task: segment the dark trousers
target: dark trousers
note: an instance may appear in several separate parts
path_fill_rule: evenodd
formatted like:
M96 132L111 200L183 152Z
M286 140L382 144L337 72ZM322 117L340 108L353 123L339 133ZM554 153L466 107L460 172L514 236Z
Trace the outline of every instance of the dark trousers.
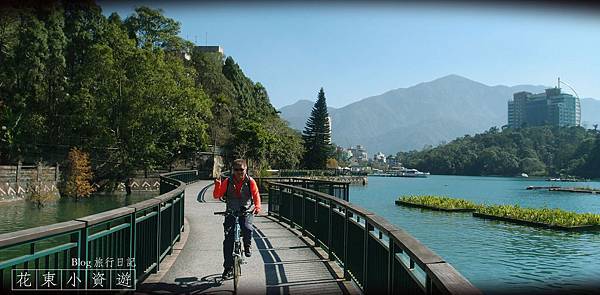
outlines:
M223 223L224 229L225 238L223 242L223 251L224 261L223 265L225 268L233 266L233 256L234 244L235 240L234 233L235 217L230 215L225 217L225 222ZM238 218L242 235L242 239L244 247L248 249L251 245L252 233L253 229L252 228L253 215L251 214L246 216L242 216Z

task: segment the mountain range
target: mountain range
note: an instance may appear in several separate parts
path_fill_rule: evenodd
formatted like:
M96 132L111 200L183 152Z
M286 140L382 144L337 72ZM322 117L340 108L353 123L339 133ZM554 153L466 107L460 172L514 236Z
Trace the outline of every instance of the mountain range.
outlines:
M418 84L411 87L392 90L376 96L368 97L340 108L328 108L332 123L332 139L335 144L346 147L360 144L366 147L370 154L381 151L387 154L417 149L450 141L461 136L483 132L493 126L507 125L507 103L515 92L524 91L535 93L543 92L546 87L530 85L504 86L490 86L456 75L449 75L432 81ZM289 122L291 127L298 130L303 130L314 103L308 100L300 100L293 104L283 107L279 110L282 118ZM592 124L600 124L600 101L585 97L581 100L582 116L582 125L592 128Z

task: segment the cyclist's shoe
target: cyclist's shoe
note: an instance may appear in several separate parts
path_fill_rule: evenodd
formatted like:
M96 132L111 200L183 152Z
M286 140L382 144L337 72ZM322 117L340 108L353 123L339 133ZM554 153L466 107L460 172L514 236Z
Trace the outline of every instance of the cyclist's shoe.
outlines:
M245 247L245 251L244 252L246 257L251 257L252 253L251 252L251 247L247 246L249 247Z
M228 279L232 277L233 275L233 267L229 267L225 268L222 274L222 279Z

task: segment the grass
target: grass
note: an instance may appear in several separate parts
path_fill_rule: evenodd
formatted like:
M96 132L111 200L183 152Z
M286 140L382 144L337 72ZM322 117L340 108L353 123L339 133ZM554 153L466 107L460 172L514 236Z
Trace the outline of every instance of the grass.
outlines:
M589 213L579 213L567 211L561 209L539 208L523 208L517 205L493 205L491 206L483 206L477 210L478 213L514 219L540 223L556 226L561 226L568 227L590 225L600 225L600 215Z
M593 225L600 225L600 214L570 212L561 209L539 208L524 208L517 205L479 205L463 199L458 199L441 196L400 196L399 201L407 202L412 204L426 206L441 209L453 210L454 209L475 209L475 212L483 214L524 221L539 223L554 226L571 227Z
M422 205L442 209L475 209L479 206L467 200L461 199L457 199L441 196L403 196L398 200L418 205Z

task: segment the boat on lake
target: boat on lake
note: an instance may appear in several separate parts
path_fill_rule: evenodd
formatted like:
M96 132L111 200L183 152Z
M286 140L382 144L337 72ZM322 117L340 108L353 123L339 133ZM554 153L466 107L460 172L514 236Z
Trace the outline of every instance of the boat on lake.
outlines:
M374 174L371 176L392 177L407 177L420 178L424 178L430 175L430 173L428 172L422 172L415 169L403 167L401 167L398 169L389 170L383 173Z
M545 181L558 182L583 182L587 181L586 179L568 178L549 178Z

